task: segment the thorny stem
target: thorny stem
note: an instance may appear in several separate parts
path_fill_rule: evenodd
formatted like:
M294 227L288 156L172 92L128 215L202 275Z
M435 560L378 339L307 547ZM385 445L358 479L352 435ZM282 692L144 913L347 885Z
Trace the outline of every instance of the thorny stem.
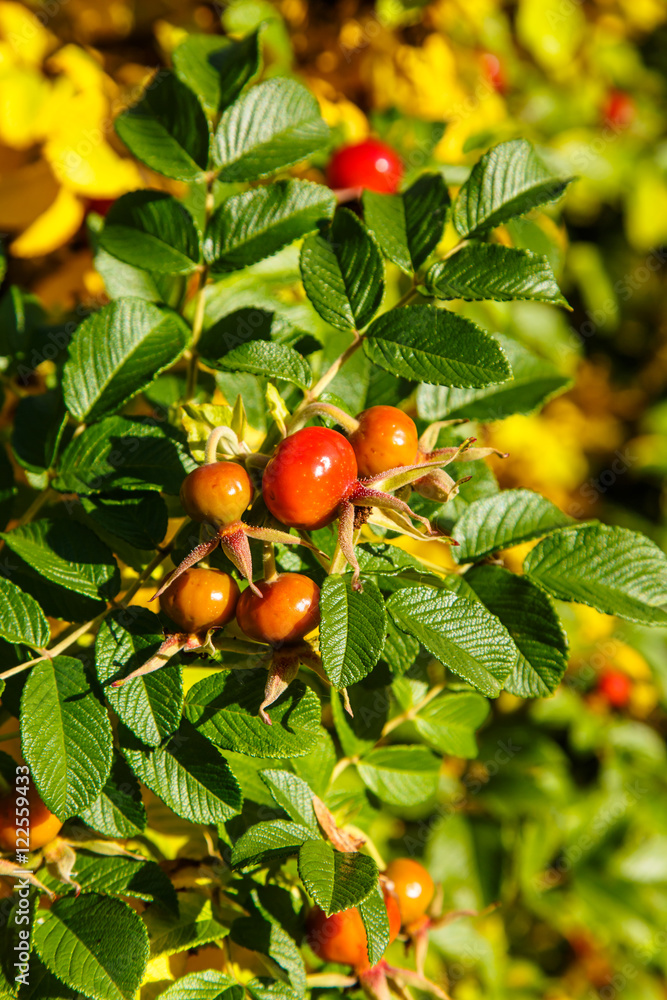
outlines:
M0 674L0 680L5 680L48 658L52 658L59 655L71 646L83 635L97 628L111 612L120 608L126 608L137 592L154 571L171 552L172 544L159 548L154 557L128 589L121 601L111 603L108 608L93 619L78 627L53 647L45 651L42 655L18 665Z

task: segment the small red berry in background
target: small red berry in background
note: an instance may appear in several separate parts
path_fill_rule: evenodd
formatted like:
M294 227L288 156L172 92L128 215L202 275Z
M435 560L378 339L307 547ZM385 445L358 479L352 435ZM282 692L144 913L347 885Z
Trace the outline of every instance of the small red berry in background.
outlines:
M632 692L632 682L628 675L618 670L608 669L601 674L598 683L597 690L613 708L623 708L627 706Z
M88 200L87 205L87 210L90 212L94 212L104 217L105 217L116 199L110 198L93 198Z
M160 607L178 627L188 634L204 631L214 627L221 627L231 621L234 616L239 595L239 589L233 578L228 574L218 570L203 568L193 568L182 573L160 596Z
M501 94L505 94L508 88L508 84L506 74L502 63L498 57L492 53L488 52L484 52L481 57L482 70L485 77L495 91Z
M395 407L386 405L378 405L364 411L358 416L359 426L350 436L349 440L355 452L359 475L364 478L380 474L390 469L416 464L419 459L418 433L415 423L407 414Z
M327 917L319 907L314 907L309 913L307 921L307 936L308 944L316 955L325 961L351 966L357 972L363 972L369 969L366 932L358 910L355 906ZM394 897L384 888L384 897L389 920L389 938L390 944L396 937L400 928L401 918L398 905Z
M636 116L636 106L632 97L624 91L613 89L608 92L604 105L603 112L603 116L606 124L620 128L626 127L632 123Z
M265 503L271 513L286 526L307 530L314 530L328 525L337 517L339 504L348 496L357 479L357 466L354 451L348 440L337 431L320 427L306 427L287 437L280 443L265 469L262 488Z
M435 890L434 882L429 873L419 862L409 858L399 858L390 862L384 874L392 881L403 924L408 927L421 920L432 901Z
M237 622L244 633L255 640L275 646L297 642L314 629L320 623L319 603L320 590L317 584L305 575L294 573L284 573L269 582L261 581L257 585L262 597L256 595L248 588L241 596L236 611Z
M344 147L333 154L327 169L327 182L332 189L341 189L358 187L382 193L395 193L398 189L403 173L403 165L397 154L392 148L376 139L368 139L359 143Z
M187 514L198 523L208 523L218 526L225 525L238 521L252 500L254 489L245 468L236 463L223 461L210 463L199 467L188 475L181 486L180 499Z

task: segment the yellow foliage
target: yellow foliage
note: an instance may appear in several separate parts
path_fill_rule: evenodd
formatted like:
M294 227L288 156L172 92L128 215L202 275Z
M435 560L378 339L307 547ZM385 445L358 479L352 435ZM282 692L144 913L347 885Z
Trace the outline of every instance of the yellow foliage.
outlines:
M15 257L31 257L43 255L72 238L79 228L84 218L84 205L69 191L63 187L58 193L54 201L9 247Z
M106 73L96 56L79 46L68 43L49 55L57 41L28 10L15 3L0 2L0 144L8 150L31 152L30 161L0 155L2 190L0 194L0 227L16 235L10 250L18 257L42 256L65 244L75 234L85 217L85 198L114 198L144 184L135 162L120 156L108 141L113 131L113 111L120 105L118 87ZM36 161L31 150L41 145L42 159Z

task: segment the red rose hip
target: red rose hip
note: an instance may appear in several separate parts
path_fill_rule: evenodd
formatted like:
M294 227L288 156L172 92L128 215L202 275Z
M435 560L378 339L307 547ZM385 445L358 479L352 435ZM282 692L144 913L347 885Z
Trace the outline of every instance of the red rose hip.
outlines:
M187 633L195 633L215 627L222 627L233 619L239 595L239 588L231 576L219 570L198 567L187 570L176 578L160 596L160 607L177 626Z
M357 144L346 146L334 153L327 168L327 178L330 188L339 189L359 187L382 193L395 193L398 189L403 173L403 165L395 150L376 139L369 138Z
M418 862L409 858L400 858L390 862L384 874L393 882L403 925L412 925L425 914L434 896L435 887L429 872Z
M187 514L196 522L222 526L239 520L252 500L254 490L248 475L242 466L234 462L223 461L210 463L199 467L188 475L181 486L180 499Z
M630 699L632 688L632 682L628 675L618 670L610 669L602 673L598 682L598 690L610 705L616 708L622 708L626 707Z
M316 583L305 575L285 572L270 582L262 581L257 585L261 593L260 598L249 589L245 590L239 600L236 611L237 622L244 633L253 639L276 646L297 642L314 629L320 621L319 604L320 590Z
M419 448L417 428L414 422L407 414L393 406L379 405L363 411L358 418L360 427L350 435L349 440L354 450L360 476L366 478L380 474L390 469L417 464Z
M344 436L333 430L320 427L306 427L287 437L280 443L265 469L263 479L263 496L269 511L285 525L306 530L313 530L329 524L337 517L340 503L349 495L357 480L357 466L353 448Z
M307 922L307 938L310 948L323 960L351 966L358 972L367 970L369 966L366 932L358 910L355 906L327 917L319 907L315 907L309 914ZM401 919L398 905L394 897L384 888L384 897L389 920L390 942L395 939L400 928Z

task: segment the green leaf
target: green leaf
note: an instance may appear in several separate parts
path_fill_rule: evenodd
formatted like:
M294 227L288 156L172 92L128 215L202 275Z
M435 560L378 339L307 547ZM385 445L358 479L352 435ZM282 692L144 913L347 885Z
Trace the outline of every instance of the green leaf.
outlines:
M172 73L161 69L149 84L139 102L119 115L115 121L116 131L124 143L136 157L160 174L188 182L199 180L207 167L209 150L209 128L203 111L195 94Z
M294 822L279 819L254 824L237 840L233 847L231 861L232 867L245 867L281 859L296 854L303 843L311 839L320 839L318 835L310 828Z
M76 868L76 880L84 890L98 892L105 895L136 898L149 902L159 902L174 911L178 911L178 901L172 882L158 864L152 861L139 861L135 859L121 856L101 856L95 853L87 853L84 841L81 849L77 849ZM40 873L40 877L48 887L58 894L63 894L67 889L55 875L46 872Z
M306 973L303 959L295 942L285 926L293 913L293 904L288 890L275 885L268 885L252 889L251 895L254 911L250 918L242 918L234 922L231 932L232 939L252 950L258 951L272 959L285 973L297 995L303 997L306 989Z
M387 720L390 699L385 689L373 690L372 702L369 702L369 692L362 685L354 686L347 692L353 713L353 716L346 711L340 692L331 692L331 706L336 732L345 756L350 757L359 756L371 749L381 738L383 728ZM369 711L369 704L373 705Z
M175 981L163 992L159 994L159 1000L217 1000L224 991L234 985L234 980L222 972L215 969L206 969L206 970L188 973ZM190 36L194 37L208 37L206 36Z
M320 650L325 673L335 688L346 687L368 675L378 661L384 645L386 618L383 598L377 586L371 581L364 581L364 592L355 591L352 587L350 578L336 575L326 577L321 589L320 602L321 621L320 628Z
M7 546L45 579L59 586L94 599L115 597L120 584L118 567L108 547L89 529L70 521L42 519L0 534Z
M420 643L412 636L408 635L397 629L390 617L387 623L387 634L382 657L396 678L400 677L411 667L420 651Z
M158 374L176 361L188 343L190 332L186 323L175 313L141 299L125 298L113 302L87 317L76 330L69 347L69 358L63 369L63 391L66 405L73 416L81 421L92 422L115 411L154 380Z
M53 486L60 491L92 494L118 489L144 491L152 487L168 494L178 495L184 477L197 466L187 451L187 441L184 434L166 424L161 425L151 419L137 419L115 416L101 421L73 439L62 455L59 472Z
M364 217L367 224L376 236L385 255L408 274L420 268L436 247L442 237L450 200L444 180L440 174L423 174L401 195L386 195L364 190L363 199Z
M137 548L146 550L155 548L165 537L168 526L168 511L164 501L157 491L150 492L90 498L84 496L81 500L82 506L94 528L98 527L103 531L119 538Z
M358 765L359 773L365 785L382 801L390 805L403 806L407 803L416 804L430 800L437 792L440 761L425 747L415 745L411 746L393 745L373 750L362 758Z
M29 471L37 474L51 467L65 433L71 434L73 428L66 428L67 416L60 391L53 389L35 396L25 396L20 399L15 411L11 442L13 455L20 464Z
M512 673L505 683L505 690L520 697L546 697L555 691L567 668L567 638L550 599L526 577L517 576L500 567L485 565L474 568L465 575L465 580L492 614L497 616L510 633L519 651Z
M300 259L300 269L305 291L317 311L325 321L340 329L360 329L367 325L380 307L384 291L384 266L381 254L375 239L356 216L348 209L338 209L328 232L311 236L303 243Z
M267 977L259 977L251 980L244 985L247 992L253 1000L296 1000L301 995L288 984L279 980L274 980Z
M185 720L179 729L163 746L153 749L145 747L126 729L122 729L121 749L139 780L149 787L176 815L195 823L221 823L240 811L242 802L240 786L228 765L217 749L201 736Z
M151 906L144 916L144 922L148 932L151 958L161 955L172 955L216 941L227 935L229 929L215 917L211 900L197 891L178 892L178 913L159 905Z
M458 563L463 563L477 560L500 550L540 537L572 523L572 518L565 514L549 500L530 490L520 489L503 491L492 496L482 498L471 503L456 523L452 534L454 539L459 542L459 547L451 549Z
M428 305L417 305L393 309L377 318L368 330L364 343L364 349L371 361L394 374L415 380L442 385L469 387L479 387L506 381L512 376L511 368L498 342L470 320L449 311Z
M343 852L336 850L328 843L322 840L311 840L304 843L300 848L298 862L300 878L309 894L328 916L356 905L372 892L377 883L378 869L376 862L370 857L356 852Z
M107 295L111 299L130 296L140 298L157 303L164 302L167 295L162 285L169 282L168 277L162 277L161 281L158 275L152 275L149 271L126 264L102 249L98 249L94 257L94 267L103 279Z
M146 827L146 816L137 779L120 753L114 748L110 774L98 798L79 813L81 819L92 829L109 837L132 838Z
M494 697L499 694L504 682L513 669L517 650L508 632L494 616L476 602L458 597L451 592L422 587L410 587L397 592L388 600L387 607L399 628L417 638L429 652L456 674L488 696Z
M317 819L313 807L313 792L305 781L291 772L284 770L266 769L259 772L259 776L269 789L277 804L283 808L294 822L307 827L317 833L318 829Z
M540 408L553 396L566 390L573 383L570 378L561 374L552 364L540 358L511 338L497 335L495 339L499 342L510 363L513 377L501 385L478 389L461 389L423 384L417 388L417 403L419 416L427 421L461 417L486 421L498 420L515 413L529 414Z
M585 604L601 612L648 625L667 625L667 612L658 606L667 604L667 556L651 541L641 534L624 528L595 524L586 524L563 529L544 539L529 553L524 563L524 573L536 584L558 599Z
M229 42L216 35L192 34L174 50L173 59L175 71L180 80L197 94L207 112L213 114L232 102L246 85L258 72L260 59L258 30L237 42Z
M62 656L36 663L28 677L21 697L21 732L22 752L29 765L41 798L50 810L63 820L75 815L98 797L109 775L112 757L112 731L107 713L92 691L81 660Z
M449 299L510 301L524 299L567 305L566 300L561 293L547 257L525 250L507 247L497 244L473 244L464 246L445 260L434 264L427 273L425 283L429 291L438 298Z
M0 576L0 637L12 643L24 643L35 649L42 649L47 646L50 636L49 624L39 605L35 599L5 578Z
M199 260L199 239L193 220L186 208L172 196L165 192L156 190L141 190L128 193L115 201L106 217L104 227L99 237L100 246L109 253L124 262L139 268L145 268L149 264L151 272L170 274L189 274L196 268Z
M292 347L277 343L257 340L232 349L217 362L216 367L232 371L248 372L260 376L288 381L305 390L309 388L312 382L312 371L307 361Z
M315 693L299 681L294 681L267 711L273 725L267 726L258 715L259 706L263 700L266 677L266 670L246 671L218 672L198 682L187 693L184 709L185 715L201 734L218 746L257 757L272 758L298 757L308 753L319 739L321 706Z
M184 698L181 667L169 665L154 673L141 676L118 688L110 687L111 680L124 676L140 666L156 652L164 638L160 618L143 608L131 607L109 616L101 625L95 644L95 660L98 677L111 707L125 724L146 746L158 746L164 738L173 734L180 724Z
M559 179L554 177L546 166L538 157L530 143L523 139L517 139L499 144L481 157L460 191L454 208L453 219L457 231L463 237L469 237L499 225L511 218L524 214L541 205L558 200L572 179Z
M382 890L379 883L368 896L358 904L358 908L366 933L369 964L373 967L380 962L389 943L390 932L387 909Z
M489 704L485 698L472 692L460 693L440 696L427 704L414 719L416 729L425 742L441 753L448 754L463 758L473 758L477 756L476 731L485 720L489 712Z
M223 273L251 265L272 255L294 241L315 230L321 222L332 217L335 207L335 198L330 190L320 185L301 180L279 180L268 186L255 188L232 196L223 201L208 225L204 245L204 256L214 272Z
M216 130L213 149L214 160L220 168L219 175L223 181L247 181L265 177L307 158L310 154L326 145L329 135L328 127L320 115L319 106L314 96L296 81L284 78L274 78L254 87L225 111Z
M67 897L56 901L49 910L42 911L34 930L35 947L40 957L49 970L68 986L95 1000L132 1000L141 983L148 958L148 939L145 927L140 918L128 905L118 900L91 893L86 893L77 898Z

